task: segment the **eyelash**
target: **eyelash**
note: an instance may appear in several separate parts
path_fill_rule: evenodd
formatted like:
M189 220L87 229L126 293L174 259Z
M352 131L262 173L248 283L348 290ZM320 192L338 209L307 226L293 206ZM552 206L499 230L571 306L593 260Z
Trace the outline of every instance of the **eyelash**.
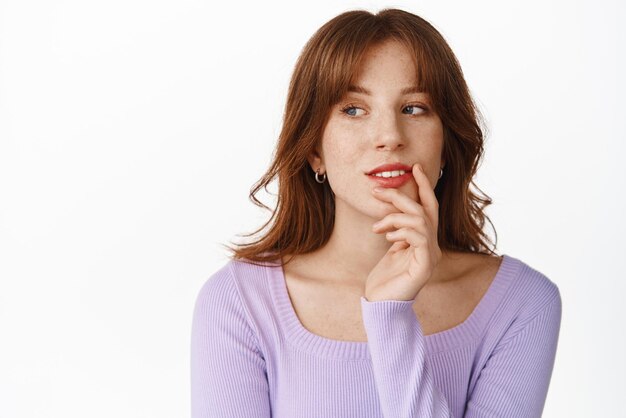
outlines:
M343 114L350 117L355 117L357 116L347 115L346 111L353 108L363 109L354 104L355 103L350 103L343 107L340 111ZM408 104L404 107L417 107L421 109L425 112L429 111L427 110L429 109L425 106L420 104ZM419 113L421 114L413 115L409 115L415 117L419 116L424 113Z

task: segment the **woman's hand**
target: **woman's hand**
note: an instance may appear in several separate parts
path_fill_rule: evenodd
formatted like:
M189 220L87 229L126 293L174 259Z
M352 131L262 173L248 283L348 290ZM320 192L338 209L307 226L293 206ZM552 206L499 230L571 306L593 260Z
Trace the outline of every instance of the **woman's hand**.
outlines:
M373 231L377 233L387 232L386 238L394 242L387 252L369 274L366 283L365 297L368 301L391 300L414 300L419 292L429 279L442 256L437 240L438 220L438 202L428 179L419 165L415 164L411 169L417 184L420 204L395 188L385 188L380 192L373 192L376 197L397 207L402 212L388 214L380 221L374 224Z

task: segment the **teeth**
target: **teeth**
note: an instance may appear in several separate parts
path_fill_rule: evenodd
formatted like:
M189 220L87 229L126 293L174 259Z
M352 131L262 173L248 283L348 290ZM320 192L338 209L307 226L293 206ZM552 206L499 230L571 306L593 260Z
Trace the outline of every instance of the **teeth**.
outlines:
M406 173L406 171L402 170L399 170L395 171L387 171L373 174L375 175L375 176L388 178L389 177L396 177L402 175Z

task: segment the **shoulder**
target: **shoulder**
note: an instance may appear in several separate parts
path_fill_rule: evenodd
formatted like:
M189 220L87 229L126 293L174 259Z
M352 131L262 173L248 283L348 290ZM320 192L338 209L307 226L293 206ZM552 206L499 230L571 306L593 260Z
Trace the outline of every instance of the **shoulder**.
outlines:
M267 305L271 300L267 270L273 266L271 263L253 263L246 260L228 259L204 281L196 297L196 310L212 310L216 315L228 312L248 319L253 318L256 313L257 305Z
M557 284L546 274L534 265L514 256L504 254L498 267L497 272L482 303L480 312L484 314L482 336L486 353L490 353L498 344L504 344L525 332L539 333L546 332L554 337L560 328L561 314L561 296Z
M255 287L265 282L266 274L265 270L270 267L267 263L263 263L252 264L251 262L234 259L228 259L203 282L198 293L198 298L207 299L212 299L215 303L216 299L231 298L235 297L240 298L246 290L246 288Z
M561 298L560 291L556 283L545 274L532 265L518 258L510 256L506 256L510 260L511 280L510 295L512 299L517 300L519 305L520 314L532 316L545 309L552 304L561 304Z
M226 322L232 324L236 323L242 326L250 326L250 310L248 305L249 301L246 295L255 292L246 288L246 284L250 286L256 277L261 277L259 273L264 267L253 266L238 260L230 259L225 262L204 281L197 294L194 309L194 319L215 325Z
M240 304L239 298L232 271L232 261L225 262L207 278L202 284L196 296L195 307L195 316L207 316L218 317L223 311L233 311Z
M472 253L460 258L463 262L459 263L462 277L466 277L479 288L484 290L489 289L489 302L493 309L497 307L501 314L507 313L513 316L532 316L552 303L560 303L560 294L558 285L545 274L533 266L519 258L506 254L500 256L478 253Z
M256 352L260 352L258 333L251 319L249 308L241 294L238 286L237 261L229 260L224 263L207 278L198 291L193 309L192 322L192 341L194 345L194 350L216 349L216 345L224 344L243 343Z
M502 266L499 271L499 281L496 287L501 290L498 305L493 314L490 329L498 334L509 335L504 340L518 334L523 330L531 327L535 330L551 323L551 329L559 330L561 317L561 297L559 289L555 282L546 275L530 264L516 257L505 255Z
M228 259L206 279L202 286L202 290L207 291L220 289L226 287L237 288L244 286L249 285L265 276L265 270L273 266L269 263L262 263L236 259Z

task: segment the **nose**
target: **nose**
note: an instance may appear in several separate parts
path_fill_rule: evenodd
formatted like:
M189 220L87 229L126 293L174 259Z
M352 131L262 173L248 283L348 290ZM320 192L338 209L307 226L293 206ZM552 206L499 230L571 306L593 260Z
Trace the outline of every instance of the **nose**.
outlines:
M394 111L382 112L376 121L375 140L377 149L385 149L392 150L406 146L398 116Z

